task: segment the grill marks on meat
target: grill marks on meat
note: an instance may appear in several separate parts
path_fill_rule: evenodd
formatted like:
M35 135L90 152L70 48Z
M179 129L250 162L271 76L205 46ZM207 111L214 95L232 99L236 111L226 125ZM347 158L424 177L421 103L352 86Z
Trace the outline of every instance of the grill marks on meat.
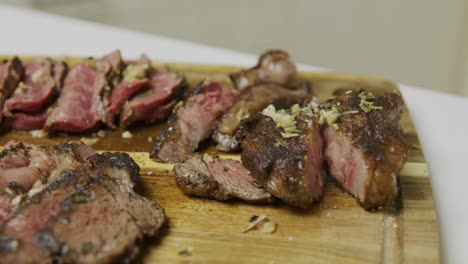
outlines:
M182 106L178 107L170 118L169 125L159 136L155 146L150 154L151 157L163 162L181 162L188 158L190 154L198 148L199 144L210 136L217 120L232 104L235 98L236 93L234 90L224 87L217 82L205 81L198 85Z
M296 67L294 63L291 60L288 53L278 50L272 50L266 52L260 56L258 63L255 67L235 73L230 74L230 78L237 89L242 90L248 87L254 86L256 85L270 83L279 85L285 87L296 89L299 83L299 79Z
M6 101L3 110L3 114L11 120L9 126L15 130L22 130L26 131L43 128L42 127L47 117L47 108L55 98L61 85L61 81L66 72L66 65L62 62L54 62L49 59L41 58L28 63L24 67L24 75L20 84L15 90L11 97Z
M337 121L338 131L326 126L323 130L323 136L326 143L325 158L328 163L330 173L342 187L352 194L365 209L371 209L383 206L390 197L395 198L398 194L398 173L403 167L410 149L404 140L397 124L403 107L403 102L400 96L392 94L376 97L374 105L383 107L383 110L375 110L368 113L364 112L359 106L361 99L356 91L324 102L336 107L342 113L348 111L360 111L355 114L342 115Z
M242 120L247 118L262 110L266 107L271 104L278 108L286 108L294 104L303 102L307 93L303 90L292 91L277 85L269 84L265 84L246 88L248 89L243 90L232 107L223 115L213 135L213 139L217 144L217 149L222 151L229 152L238 150L240 147L240 143L244 136L241 128L239 130Z
M2 63L0 63L0 106L2 110L5 102L11 95L15 89L18 85L22 76L23 70L21 61L16 57L12 58L12 59ZM0 125L3 120L3 115L0 115Z
M246 201L250 203L270 203L274 201L274 197L263 189L258 186L251 174L240 162L233 160L223 160L217 157L214 157L207 154L201 155L197 154L186 160L185 162L174 165L174 173L177 185L184 194L216 199L222 201L229 200L235 198Z
M139 166L125 153L105 153L91 156L79 168L71 170L63 170L59 177L39 192L33 195L5 225L1 232L3 236L1 241L16 242L18 247L3 252L3 263L35 263L39 261L43 263L49 263L53 261L63 262L108 263L116 261L116 258L126 257L128 262L134 257L138 250L144 236L155 236L165 220L164 212L155 202L140 196L133 192L134 182L139 172ZM82 148L78 152L84 155L90 154ZM73 146L61 146L56 149L69 149ZM1 244L0 248L8 248Z
M0 154L0 222L0 226L10 217L24 200L45 188L49 183L55 181L64 170L76 168L82 162L95 152L92 149L80 142L74 142L61 144L51 148L37 147L24 144L20 142L10 142Z
M257 114L245 121L245 138L242 144L243 150L241 156L242 162L246 168L250 170L253 176L267 191L290 205L301 208L307 208L315 201L320 199L325 185L325 175L323 169L323 154L322 156L323 142L320 133L320 129L317 123L310 117L305 114L300 114L296 116L297 128L302 131L298 137L284 138L281 134L282 130L278 128L272 119L261 114Z
M138 94L128 101L123 107L120 116L120 127L126 127L133 123L140 121L147 123L155 123L167 119L177 102L182 87L183 79L179 74L171 71L166 67L159 67L161 68L152 69L149 73L147 86L144 92Z

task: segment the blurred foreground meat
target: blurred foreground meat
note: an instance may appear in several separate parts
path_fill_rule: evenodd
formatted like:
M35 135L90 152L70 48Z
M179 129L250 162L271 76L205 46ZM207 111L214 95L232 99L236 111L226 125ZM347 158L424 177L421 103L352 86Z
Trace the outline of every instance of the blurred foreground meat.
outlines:
M19 84L23 72L22 65L21 61L16 57L15 57L7 61L0 62L0 109L3 109L5 101L9 98ZM3 119L3 115L0 115L0 124L2 124Z

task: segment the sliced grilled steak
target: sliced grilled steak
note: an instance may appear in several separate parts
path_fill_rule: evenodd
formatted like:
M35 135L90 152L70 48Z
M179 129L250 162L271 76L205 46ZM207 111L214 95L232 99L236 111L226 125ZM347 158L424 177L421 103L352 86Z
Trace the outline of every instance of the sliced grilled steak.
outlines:
M111 93L109 105L106 107L106 111L113 116L114 116L120 113L121 109L127 100L143 89L147 89L145 86L149 83L148 79L148 75L150 68L151 62L147 58L143 56L140 60L133 62L127 66L123 74L123 78L121 82L116 86L114 88Z
M150 154L151 157L163 162L181 162L188 158L190 154L198 148L199 144L210 136L214 128L216 121L232 104L237 93L233 90L225 87L216 82L202 81L187 99L183 105L175 110L169 121L169 125L159 136L155 146Z
M239 129L241 122L245 119L262 110L269 105L272 104L279 108L286 108L294 104L303 102L307 93L303 90L292 91L277 85L267 84L250 87L243 90L232 107L223 115L213 135L213 140L218 143L216 149L227 152L238 150L244 135L241 129Z
M12 58L12 59L2 63L0 63L0 109L3 109L5 101L11 96L15 89L18 85L22 76L23 70L21 61L16 57ZM3 120L3 115L0 115L0 125Z
M153 123L165 120L170 115L170 111L175 104L173 101L179 97L182 86L183 78L178 74L165 67L161 67L153 70L149 73L148 91L138 94L124 105L120 117L120 127L126 127L133 123L140 121L147 123ZM165 110L170 107L169 111Z
M144 235L155 235L165 221L164 211L154 202L133 193L127 193L119 190L119 185L108 175L102 174L97 180L92 182L83 190L78 192L83 202L77 204L76 196L68 198L61 210L61 213L42 230L37 233L35 237L39 247L49 255L54 256L55 261L69 263L73 262L84 263L112 263L120 258L125 257L127 261L131 260L139 251Z
M240 162L228 159L224 160L217 157L213 157L208 154L201 155L197 154L186 160L185 162L174 165L174 174L176 179L176 183L179 188L184 194L216 199L222 201L228 200L236 198L252 203L271 203L275 198L263 189L258 186L251 174Z
M16 88L13 94L5 103L3 110L4 115L7 116L16 111L27 113L37 113L42 111L47 104L53 100L56 94L58 84L56 82L56 78L60 78L54 76L53 69L53 63L50 59L40 58L24 65L24 75L22 79L22 83Z
M243 165L252 172L252 176L270 193L294 207L306 208L321 197L326 181L323 169L323 143L318 125L315 121L309 107L302 110L296 104L291 111L280 110L276 112L273 106L269 106L266 110L253 116L245 121L245 138L242 142L242 152L241 157Z
M51 182L55 181L63 170L75 168L91 155L94 154L94 150L80 142L74 142L62 144L49 148L26 145L21 142L10 142L0 154L0 226L15 212L19 204L27 196L21 196L26 193L29 197L40 191Z
M115 202L118 206L121 212L127 212L139 230L140 235L155 233L164 221L164 214L157 204L132 193L133 181L139 173L139 167L126 153L106 153L101 155L95 154L76 170L63 170L59 178L48 185L42 190L32 196L4 226L2 232L4 239L14 240L18 242L18 247L4 254L4 263L34 263L40 260L47 263L51 261L51 253L60 255L56 257L67 256L72 250L71 245L53 244L52 237L44 234L44 230L48 227L53 230L52 225L59 222L52 219L65 213L75 203L85 202L89 198L93 200L92 204L96 205L101 197L82 197L96 181L105 188L111 190L112 195L105 197L112 198L106 208L113 208ZM95 229L87 222L80 222L78 216L78 220L73 222L79 225L85 224L81 229L75 230L67 229L64 234L55 234L59 240L74 231L76 240L84 233L94 235L85 239L97 240L105 234L99 228ZM92 216L89 212L80 210L79 216L84 214L96 220L111 221L114 216L110 214L102 214L100 206ZM110 259L116 251L112 248L102 249L103 260ZM104 174L111 178L116 187L112 187L108 181L100 182ZM124 248L131 248L135 240L125 240ZM115 228L117 235L123 226L108 225ZM146 216L138 216L138 212L150 210ZM123 207L127 204L132 202L132 206ZM57 251L58 246L63 246L60 251ZM115 223L122 223L116 219ZM64 220L58 223L64 224Z
M384 205L388 199L398 196L398 173L404 166L409 149L397 125L402 109L403 102L400 96L393 94L378 97L374 100L372 95L364 92L352 92L324 102L321 107L322 111L340 113L341 115L332 126L326 125L322 132L326 144L324 156L328 163L330 173L342 187L352 194L365 209L372 209Z
M8 125L12 130L19 131L28 131L40 129L42 128L47 118L47 109L46 109L41 112L33 114L21 113L22 112L16 113L15 113L8 117Z
M122 58L120 50L116 50L100 59L108 65L108 69L104 71L106 76L106 80L111 84L110 87L114 87L119 82L121 73L125 67L125 64Z
M230 74L230 78L237 89L242 90L249 87L261 84L271 83L286 87L293 89L297 88L299 83L299 79L295 64L290 59L289 54L283 51L277 50L272 50L266 52L260 56L258 63L256 66L250 69L241 71L237 73Z

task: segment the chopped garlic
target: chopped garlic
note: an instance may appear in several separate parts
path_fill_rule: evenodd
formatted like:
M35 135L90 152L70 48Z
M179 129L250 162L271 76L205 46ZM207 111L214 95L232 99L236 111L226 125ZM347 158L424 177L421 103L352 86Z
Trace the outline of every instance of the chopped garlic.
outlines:
M32 72L31 77L32 81L36 82L42 77L45 75L45 71L43 69L40 69L36 70L33 74Z
M287 110L281 109L277 111L274 105L270 104L269 106L262 111L262 114L269 117L273 119L274 122L278 128L283 128L285 132L280 134L285 138L287 138L296 137L300 135L301 131L297 129L296 124L297 123L294 116L290 114L289 114L285 111ZM296 111L297 109L296 108L295 112L298 113L301 111ZM298 104L297 107L299 107Z
M97 136L101 138L105 137L106 133L104 130L99 130L97 134Z
M33 138L43 138L47 136L47 132L43 131L45 130L39 129L41 130L34 130L30 131L30 135L31 134Z
M150 144L153 140L153 139L150 135L147 140Z
M22 82L21 82L17 85L19 86L15 89L14 94L20 94L24 93L30 89L30 87Z
M128 131L124 131L122 134L122 138L127 139L133 138L133 135Z
M326 123L330 126L334 128L336 130L338 130L338 126L336 123L337 120L341 115L337 108L334 106L330 109L332 110L323 110L325 109L320 110L319 114L319 118L318 123L322 125L322 124Z
M369 91L361 91L358 95L361 99L360 105L359 105L362 110L367 113L372 111L373 110L381 110L384 108L381 106L375 106L374 103L375 96Z
M123 74L124 76L123 81L127 82L128 83L133 82L137 80L141 79L145 77L145 74L149 67L149 65L147 64L139 64L135 65L130 65L125 69Z
M261 232L266 233L272 233L276 231L276 223L272 221L270 221L266 215L262 215L258 216L254 216L250 219L249 224L247 227L242 230L243 233L247 232L255 228L258 228Z
M260 227L260 231L264 233L274 233L276 230L276 223L272 221L265 221Z
M89 146L95 145L99 140L99 138L90 138L82 137L81 140L83 143Z

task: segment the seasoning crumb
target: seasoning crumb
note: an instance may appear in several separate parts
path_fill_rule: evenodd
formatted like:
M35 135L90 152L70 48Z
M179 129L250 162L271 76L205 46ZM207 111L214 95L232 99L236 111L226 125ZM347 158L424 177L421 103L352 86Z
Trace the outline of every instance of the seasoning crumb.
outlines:
M47 132L43 131L45 130L40 129L38 130L34 130L30 131L30 135L31 134L33 138L43 138L47 136Z
M179 255L182 256L191 256L192 254L193 248L189 247L190 248L187 248L183 250L178 252Z
M89 146L92 146L96 144L99 140L99 138L90 138L82 137L81 140L83 143Z
M124 131L122 134L122 138L127 139L133 138L133 135L128 131Z
M247 232L255 228L258 228L261 232L266 233L273 233L276 231L276 227L277 225L274 221L270 221L266 215L262 215L256 216L258 215L254 215L250 217L248 226L242 230L242 234L243 233Z
M333 209L337 209L338 208L335 204L333 207Z
M396 224L395 222L393 225L393 228L397 228L398 226L397 222Z
M327 204L323 204L322 207L324 209L328 209L331 207Z
M83 244L81 248L81 250L83 254L87 254L91 252L93 250L93 246L94 247L92 242L87 242Z
M101 138L105 137L106 136L106 132L104 130L100 130L97 132L97 136Z
M153 139L150 135L147 140L150 144L153 140Z
M224 166L223 169L224 172L227 172L231 169L227 166Z
M149 176L153 174L153 171L149 171L145 174Z
M422 149L421 145L417 144L411 144L411 148L415 150L422 150Z
M293 241L294 239L294 237L290 236L288 237L288 241Z

